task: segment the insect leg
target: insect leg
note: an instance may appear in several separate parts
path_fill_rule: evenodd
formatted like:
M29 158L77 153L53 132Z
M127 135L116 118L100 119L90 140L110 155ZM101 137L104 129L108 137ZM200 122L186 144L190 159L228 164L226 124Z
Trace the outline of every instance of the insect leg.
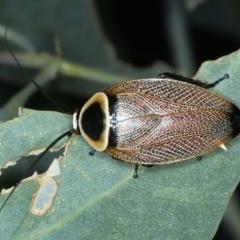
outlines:
M189 83L199 86L203 87L204 88L211 88L213 87L223 80L227 78L229 78L229 76L230 75L226 74L221 78L210 84L204 83L200 81L189 78L183 77L183 76L171 73L162 73L164 74L160 74L159 73L158 78L168 78Z
M197 160L200 161L201 161L203 157L201 156L197 156Z
M151 167L156 166L153 164L142 164L142 166L150 168Z
M90 154L88 155L93 156L95 154L96 150L94 149L88 153Z
M139 164L135 164L135 168L133 177L136 178L138 178L139 175L138 174Z
M207 88L211 88L215 86L223 80L230 77L229 76L228 74L225 74L223 77L210 84L205 84L206 89Z

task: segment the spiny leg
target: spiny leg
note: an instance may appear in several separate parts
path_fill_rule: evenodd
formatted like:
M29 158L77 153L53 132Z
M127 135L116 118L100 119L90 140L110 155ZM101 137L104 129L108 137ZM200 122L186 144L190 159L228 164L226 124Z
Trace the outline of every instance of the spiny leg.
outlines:
M88 153L90 154L88 155L93 156L95 154L96 150L94 149Z
M139 164L135 164L135 168L133 177L136 178L138 178L139 175L138 174Z
M215 86L223 80L227 78L229 78L229 76L230 75L226 74L221 78L212 83L209 84L201 82L201 81L196 80L189 78L183 77L183 76L171 73L162 73L164 74L160 74L159 73L158 78L168 78L176 80L185 82L194 84L198 86L200 86L204 88L211 88Z

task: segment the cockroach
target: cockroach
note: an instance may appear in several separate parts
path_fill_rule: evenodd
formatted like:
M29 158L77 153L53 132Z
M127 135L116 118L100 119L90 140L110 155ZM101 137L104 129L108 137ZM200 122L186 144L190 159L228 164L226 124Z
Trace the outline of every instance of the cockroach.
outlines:
M92 156L95 151L103 151L116 159L135 164L135 169L134 178L138 176L137 172L138 164L142 164L146 166L176 162L195 157L198 157L211 150L217 147L221 147L226 151L225 143L239 134L240 130L239 122L240 116L240 112L239 108L229 101L213 92L207 89L214 86L230 76L226 74L221 78L211 84L206 84L196 80L169 73L159 74L157 78L132 80L114 85L102 92L97 93L89 99L81 109L77 109L73 114L73 128L63 134L50 144L46 149L35 161L31 167L23 176L9 195L2 206L0 212L16 188L29 172L52 146L65 136L73 134L81 135L89 144L94 150L90 153ZM60 106L46 94L44 90L31 78L30 78L34 85L58 107L61 111L70 113ZM9 50L20 67L24 71L20 64L8 46Z

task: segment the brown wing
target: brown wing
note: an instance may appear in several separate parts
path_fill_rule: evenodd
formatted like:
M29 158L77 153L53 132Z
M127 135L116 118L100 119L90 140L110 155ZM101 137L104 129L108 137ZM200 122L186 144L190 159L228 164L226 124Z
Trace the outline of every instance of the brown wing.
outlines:
M155 105L152 106L156 112L164 114L166 113L182 111L191 110L195 110L205 108L212 108L222 110L231 111L231 103L227 100L213 92L207 89L188 83L180 81L168 79L141 79L121 83L114 85L106 90L105 93L110 96L116 96L120 97L122 95L127 96L134 99L134 92L138 98L142 98L143 102L146 101L146 105L150 106L154 103L151 101L155 100ZM132 99L126 99L122 102L132 105ZM141 107L141 103L137 98L136 102L138 107Z
M149 164L159 164L178 161L201 155L220 145L231 139L232 129L229 116L232 110L232 105L229 101L206 89L188 83L166 79L143 79L118 84L113 86L105 91L107 95L113 95L117 97L117 101L115 109L116 113L116 122L117 144L115 148L108 148L104 151L118 159L131 162Z
M123 121L118 124L118 139L116 148L107 148L105 151L110 155L118 159L131 162L146 164L160 164L178 161L201 155L213 149L231 139L232 128L230 122L226 113L218 111L203 111L199 112L191 112L165 116L161 117L156 115L130 119Z

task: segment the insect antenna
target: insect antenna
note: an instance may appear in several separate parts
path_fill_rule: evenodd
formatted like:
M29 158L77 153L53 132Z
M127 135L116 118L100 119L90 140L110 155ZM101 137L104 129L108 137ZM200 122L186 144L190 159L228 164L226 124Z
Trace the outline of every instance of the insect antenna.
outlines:
M75 130L71 129L60 136L51 143L37 158L29 168L22 176L18 182L16 184L13 189L4 202L0 209L0 213L1 212L3 208L6 204L9 199L16 189L21 182L29 173L42 158L53 146L63 138L66 136L67 136L71 135L74 131Z
M29 168L22 176L18 181L11 192L6 199L3 204L0 208L0 213L12 195L23 179L27 177L27 176L30 172L36 165L52 147L63 138L66 136L70 136L76 130L72 129L64 133L53 141L36 159ZM7 30L6 28L5 35L5 43L9 51L18 65L21 69L24 75L26 75L41 93L55 105L60 111L68 114L72 114L71 112L60 105L51 98L48 95L34 80L22 66L17 59L9 46L7 42Z
M20 68L25 76L27 76L40 92L48 99L62 112L68 114L72 114L72 112L71 112L59 104L50 97L35 81L22 66L17 59L9 46L7 40L7 29L6 27L5 34L5 43L9 51Z

